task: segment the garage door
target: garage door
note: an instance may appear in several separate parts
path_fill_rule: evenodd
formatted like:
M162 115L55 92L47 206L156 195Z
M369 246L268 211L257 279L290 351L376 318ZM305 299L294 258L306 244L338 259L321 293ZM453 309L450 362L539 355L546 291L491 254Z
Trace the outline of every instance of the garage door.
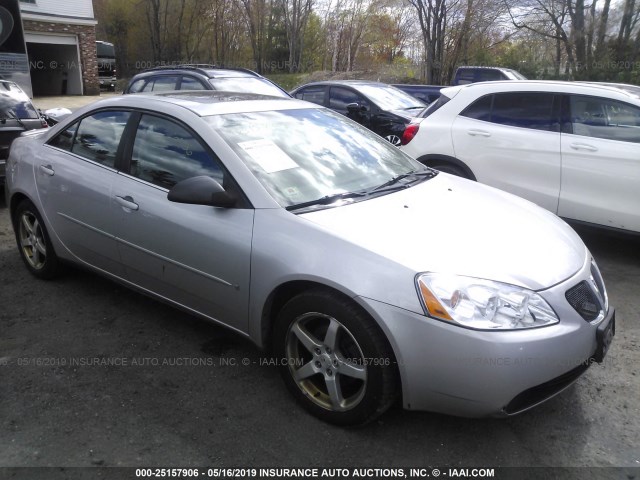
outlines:
M83 95L82 74L77 36L73 35L42 34L38 33L26 32L25 37L29 59L31 76L34 96L79 95Z

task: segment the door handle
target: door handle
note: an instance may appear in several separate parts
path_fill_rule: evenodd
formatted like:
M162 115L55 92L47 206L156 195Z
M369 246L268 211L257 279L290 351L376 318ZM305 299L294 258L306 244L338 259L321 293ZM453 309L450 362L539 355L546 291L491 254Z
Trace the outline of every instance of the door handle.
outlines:
M130 196L126 196L124 197L120 196L116 196L116 201L123 207L130 210L136 211L139 209L139 205L135 203L133 198Z
M472 136L476 136L489 137L491 136L491 133L483 130L471 129L473 130L468 130L467 133Z
M586 144L580 143L572 143L571 145L570 143L570 147L575 150L582 150L594 152L598 151L598 148L594 146Z
M50 165L40 165L40 167L39 167L41 172L49 176L54 176L55 173L53 167Z

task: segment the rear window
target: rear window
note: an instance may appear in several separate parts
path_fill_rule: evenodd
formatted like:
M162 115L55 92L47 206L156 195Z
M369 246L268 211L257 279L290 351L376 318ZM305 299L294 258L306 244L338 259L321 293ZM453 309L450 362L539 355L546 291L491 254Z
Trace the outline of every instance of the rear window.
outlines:
M0 115L2 119L14 118L25 119L38 119L39 115L28 96L15 83L9 82L0 82Z
M487 121L491 121L491 112L493 96L491 94L486 96L482 97L474 102L463 111L460 115L470 118L478 120Z
M420 117L426 118L435 112L443 106L450 101L450 98L443 94L441 94L439 98L435 101L429 104Z

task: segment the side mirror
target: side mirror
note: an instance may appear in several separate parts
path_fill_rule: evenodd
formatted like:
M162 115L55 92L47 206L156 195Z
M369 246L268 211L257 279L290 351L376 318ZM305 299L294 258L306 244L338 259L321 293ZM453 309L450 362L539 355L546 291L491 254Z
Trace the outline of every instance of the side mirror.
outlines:
M352 114L359 114L363 113L367 111L367 107L356 102L352 103L351 103L346 106L348 112Z
M215 180L208 176L197 176L178 182L168 193L168 200L174 202L187 204L206 205L225 208L229 208L235 206L237 202L237 197L233 194L224 190L224 188Z

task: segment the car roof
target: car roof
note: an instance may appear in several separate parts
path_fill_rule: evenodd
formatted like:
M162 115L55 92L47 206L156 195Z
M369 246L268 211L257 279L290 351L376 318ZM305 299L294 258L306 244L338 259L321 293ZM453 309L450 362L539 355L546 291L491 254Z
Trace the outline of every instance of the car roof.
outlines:
M633 103L640 104L640 98L627 90L613 86L593 83L551 80L520 80L516 81L508 80L492 81L474 83L450 87L441 90L442 93L451 98L460 92L467 91L476 94L487 93L527 91L545 91L557 93L574 93L588 95L597 95L602 96L603 91L607 92L611 98L622 100L632 101Z
M263 78L257 73L247 69L239 68L218 67L214 65L198 65L183 65L158 67L146 70L135 75L135 79L161 74L173 74L196 73L211 78L239 78L246 77Z
M158 93L144 93L133 95L125 95L99 101L91 105L91 110L99 108L120 107L149 108L156 104L172 104L186 109L202 117L222 114L282 110L308 109L312 108L319 109L324 108L315 104L290 98L249 93L228 92L215 90L202 90L200 91L177 91Z
M362 85L383 86L389 86L388 84L380 82L375 81L363 80L328 80L324 81L320 81L308 83L301 86L295 89L296 91L304 87L313 86L325 86L329 85L356 86Z
M584 82L579 82L584 84L593 85L597 85L607 87L612 87L627 91L636 94L640 94L640 86L632 84L619 83L611 82L596 82L586 81Z

